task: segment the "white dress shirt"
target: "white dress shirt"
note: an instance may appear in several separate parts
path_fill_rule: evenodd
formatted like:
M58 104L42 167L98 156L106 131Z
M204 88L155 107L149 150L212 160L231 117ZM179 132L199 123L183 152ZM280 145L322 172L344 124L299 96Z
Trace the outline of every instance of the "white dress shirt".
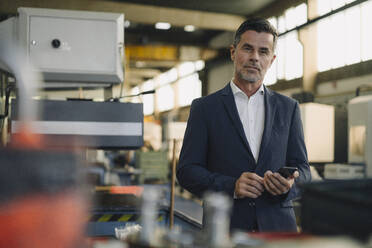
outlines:
M249 97L231 81L230 84L233 93L239 116L243 126L246 137L253 155L257 164L264 128L265 116L264 91L263 83L256 93Z

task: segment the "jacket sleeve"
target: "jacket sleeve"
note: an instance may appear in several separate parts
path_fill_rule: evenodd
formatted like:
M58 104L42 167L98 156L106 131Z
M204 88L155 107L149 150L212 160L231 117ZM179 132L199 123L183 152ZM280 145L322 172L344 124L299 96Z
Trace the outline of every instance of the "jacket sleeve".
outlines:
M298 184L306 183L311 181L311 175L307 157L307 153L305 144L304 139L303 129L300 112L299 106L298 102L296 102L292 116L291 124L289 133L287 149L286 158L286 162L287 166L297 167L299 172L299 176L296 180L286 199L289 200L299 197L300 193L298 188Z
M208 168L208 127L206 114L203 108L203 99L195 99L192 104L181 151L179 162L177 169L177 178L180 185L192 193L200 197L207 191L215 191L224 192L232 196L234 191L236 178L212 172Z

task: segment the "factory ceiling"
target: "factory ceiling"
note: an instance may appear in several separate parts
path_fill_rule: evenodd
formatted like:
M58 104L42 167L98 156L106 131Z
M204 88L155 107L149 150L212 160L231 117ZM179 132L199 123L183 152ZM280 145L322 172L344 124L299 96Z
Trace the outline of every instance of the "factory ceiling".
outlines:
M47 1L41 0L0 0L0 20L16 14L18 7L30 7L111 12L124 13L127 22L125 29L126 58L127 62L126 71L126 82L130 85L135 85L174 66L182 60L211 59L219 53L210 44L211 40L224 32L233 32L246 17L268 9L272 6L277 6L283 3L294 2L299 0L262 0L258 1L250 0L130 0L51 0ZM158 22L167 22L171 24L171 28L167 30L158 30L153 26ZM187 33L184 29L186 25L192 25L196 30Z
M146 5L158 6L174 8L182 9L195 10L209 12L221 13L246 16L255 12L261 9L271 2L274 2L271 0L262 0L258 1L248 0L234 0L230 1L222 0L186 0L188 1L180 0L114 0L122 3L134 3Z

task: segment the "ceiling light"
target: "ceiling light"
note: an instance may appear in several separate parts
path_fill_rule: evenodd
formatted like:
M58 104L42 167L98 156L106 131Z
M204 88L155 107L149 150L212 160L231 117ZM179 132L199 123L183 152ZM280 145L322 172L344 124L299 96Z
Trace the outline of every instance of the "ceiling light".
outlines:
M125 20L124 23L124 27L127 28L130 26L130 21L129 20Z
M195 62L195 69L198 71L202 70L202 68L203 70L205 66L205 62L203 60L199 60Z
M187 32L191 32L195 31L195 26L191 25L186 25L184 28L185 31Z
M158 22L155 24L155 28L158 29L166 30L170 29L171 25L170 23L162 22Z

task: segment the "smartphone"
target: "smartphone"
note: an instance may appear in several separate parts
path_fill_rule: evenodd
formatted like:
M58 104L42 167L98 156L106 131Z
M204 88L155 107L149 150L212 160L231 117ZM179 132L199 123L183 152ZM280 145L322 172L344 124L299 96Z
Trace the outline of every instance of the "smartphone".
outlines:
M282 176L286 178L290 177L295 171L298 171L298 168L296 167L284 167L280 168L277 172Z

